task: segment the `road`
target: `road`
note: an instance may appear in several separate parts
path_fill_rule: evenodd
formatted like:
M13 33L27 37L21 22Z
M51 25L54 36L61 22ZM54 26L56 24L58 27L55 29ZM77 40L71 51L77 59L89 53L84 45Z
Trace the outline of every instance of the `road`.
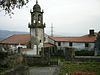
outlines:
M29 72L30 74L31 75L57 75L57 67L32 67L34 68L30 68Z

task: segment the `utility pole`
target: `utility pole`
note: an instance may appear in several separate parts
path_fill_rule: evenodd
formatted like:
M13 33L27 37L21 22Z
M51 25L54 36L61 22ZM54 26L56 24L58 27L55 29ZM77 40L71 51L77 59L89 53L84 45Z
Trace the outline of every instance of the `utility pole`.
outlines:
M53 29L53 27L54 29L53 24L51 24L51 36L53 36L53 31L54 33Z

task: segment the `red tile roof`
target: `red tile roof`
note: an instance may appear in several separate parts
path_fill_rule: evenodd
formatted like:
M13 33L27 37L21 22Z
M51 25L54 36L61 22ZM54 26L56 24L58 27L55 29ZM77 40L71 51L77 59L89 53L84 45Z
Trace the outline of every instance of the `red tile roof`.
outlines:
M44 47L51 47L56 45L49 43L44 43Z
M53 39L56 41L62 42L60 41L65 42L95 42L96 38L96 36L84 35L86 36L74 37L50 37Z
M28 34L15 34L17 35L13 35L1 41L0 43L5 44L24 44L28 43L29 39L30 39L30 35Z
M15 34L17 35L13 35L1 41L0 43L5 44L27 44L28 43L30 38L30 34ZM52 39L56 41L69 42L95 42L96 38L96 36L84 35L85 36L75 37L49 37ZM52 44L45 44L45 47L52 46Z

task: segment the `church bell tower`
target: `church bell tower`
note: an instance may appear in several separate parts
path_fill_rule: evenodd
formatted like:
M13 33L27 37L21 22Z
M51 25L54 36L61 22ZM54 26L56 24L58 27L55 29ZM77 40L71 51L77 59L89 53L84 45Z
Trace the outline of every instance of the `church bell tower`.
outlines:
M36 4L33 6L33 10L31 12L30 10L31 16L31 22L28 26L30 29L30 34L31 44L31 48L35 48L33 47L36 46L36 53L38 56L39 52L40 50L41 52L41 48L39 47L43 47L44 39L44 33L45 23L43 23L43 13L45 12L41 11L41 9L40 5L39 5L37 0L36 0Z

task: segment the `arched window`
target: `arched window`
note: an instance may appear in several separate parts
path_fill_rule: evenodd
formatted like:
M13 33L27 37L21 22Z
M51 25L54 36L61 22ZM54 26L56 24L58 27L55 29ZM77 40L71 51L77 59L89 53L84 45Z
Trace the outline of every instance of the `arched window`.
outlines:
M41 39L40 42L41 44Z
M37 16L33 15L33 23L36 23L36 17Z
M34 21L33 19L33 23L36 23L35 19Z
M41 15L39 13L38 18L38 22L41 23Z

